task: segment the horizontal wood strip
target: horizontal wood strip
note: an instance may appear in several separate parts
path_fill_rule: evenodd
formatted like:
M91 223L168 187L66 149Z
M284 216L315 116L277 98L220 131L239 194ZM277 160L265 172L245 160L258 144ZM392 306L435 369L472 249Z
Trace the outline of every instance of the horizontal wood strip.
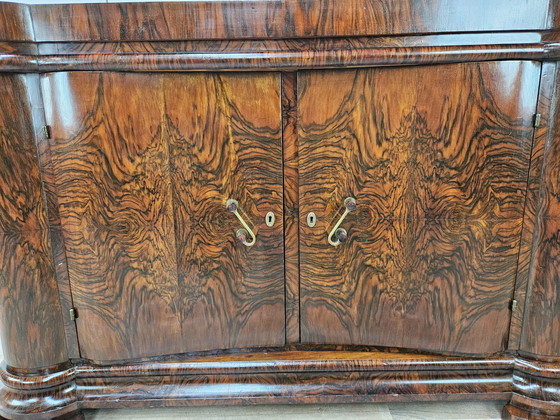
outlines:
M560 56L560 44L548 42L543 43L495 45L433 46L426 47L420 46L394 47L358 45L349 40L335 44L329 43L319 48L304 42L300 43L283 41L269 42L256 51L251 44L246 45L242 42L227 42L191 52L134 51L125 53L119 52L72 53L39 55L0 52L0 72L20 72L91 71L95 70L140 72L153 71L194 71L239 70L252 71L352 67L363 67L432 64L459 62L473 62L522 59L527 60L557 60Z
M513 360L505 357L500 357L493 359L466 359L439 357L434 357L427 355L401 354L394 355L381 352L367 353L354 352L338 354L337 352L277 352L264 355L252 353L243 357L219 358L206 358L176 362L161 362L105 366L84 366L76 368L77 376L82 377L132 377L145 374L177 376L184 375L215 374L313 372L355 372L376 371L380 372L401 371L445 371L460 370L464 371L485 369L492 370L511 370L513 366Z
M511 397L511 373L506 371L474 371L432 372L398 371L380 374L376 372L334 372L330 373L312 372L269 374L206 375L142 378L142 384L135 378L90 378L77 380L78 396L83 408L142 406L149 400L150 406L183 405L301 403L369 402L419 400L504 399Z
M245 353L195 356L180 355L145 359L142 364L134 361L116 365L103 365L84 362L75 366L62 365L31 377L26 373L14 372L0 369L0 378L6 385L16 389L38 389L56 386L77 378L153 376L157 375L176 376L203 374L278 373L311 371L316 372L399 371L403 370L418 371L451 371L455 370L474 371L486 369L496 371L511 370L518 367L518 361L508 356L496 356L483 359L400 352L376 351L294 351L249 352ZM527 370L534 369L532 361L519 365Z

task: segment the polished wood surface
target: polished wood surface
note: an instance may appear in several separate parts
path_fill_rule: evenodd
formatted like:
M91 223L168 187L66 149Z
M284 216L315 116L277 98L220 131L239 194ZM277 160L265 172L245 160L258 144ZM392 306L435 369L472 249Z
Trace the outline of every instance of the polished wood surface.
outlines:
M512 386L512 371L518 361L508 356L469 358L420 354L391 351L301 351L296 348L289 351L252 352L211 355L175 356L153 358L127 363L106 365L82 361L69 368L63 368L58 372L29 377L6 373L1 370L0 396L8 402L0 408L0 414L15 419L14 414L33 413L29 418L37 419L48 418L47 414L38 412L42 408L60 409L59 414L74 410L78 403L81 408L112 407L142 407L149 401L150 406L198 405L211 403L228 404L394 401L478 400L483 399L505 400L510 397ZM32 397L33 404L21 404ZM529 373L532 368L530 364L524 367Z
M300 170L301 327L303 343L353 343L469 353L490 353L504 350L507 343L511 302L514 286L532 138L532 118L536 103L540 64L530 62L504 62L396 69L308 72L298 75ZM358 209L341 225L349 231L349 241L335 248L326 239L346 197L356 197ZM311 229L304 221L309 211L317 214L317 225Z
M557 59L560 55L560 45L555 41L557 34L533 32L510 32L493 34L444 34L436 35L277 40L224 40L160 42L102 42L26 44L5 43L0 46L0 71L9 72L21 71L30 72L41 72L79 70L90 71L94 70L143 72L152 71L180 71L243 70L247 71L280 70L424 64L525 59L530 60Z
M35 39L33 31L33 26L29 6L23 4L0 2L0 41L32 41Z
M547 73L548 81L553 83L553 91L546 92L551 96L545 95L543 100L548 100L550 108L550 116L543 121L547 130L546 139L541 140L538 151L541 155L542 167L539 195L533 204L536 208L536 213L531 264L529 275L529 288L520 349L527 353L544 357L560 357L560 335L556 332L560 331L560 125L560 110L558 100L560 85L560 71L556 64L554 70Z
M560 418L560 364L557 362L543 362L521 359L519 358L516 362L513 377L512 397L510 401L504 408L503 419L513 419L518 420L522 419L535 420L555 420Z
M535 128L533 136L533 144L524 209L523 226L520 248L514 297L518 306L512 313L508 348L512 350L518 350L520 345L522 326L525 309L534 238L537 207L539 201L544 152L548 138L549 126L551 121L550 108L552 98L554 91L556 67L554 63L543 63L542 69L536 113L540 115L540 121L539 126Z
M503 418L560 418L559 232L558 61L560 57L560 6L552 0L375 0L217 1L131 4L27 5L0 3L0 261L0 333L7 361L0 366L0 415L11 420L78 416L80 407L163 406L174 405L427 400L508 399ZM341 225L349 231L348 241L334 249L326 238L348 195L356 197L358 206ZM224 208L227 198L236 198L257 236L257 244L248 248L235 239L240 222ZM310 210L319 217L315 228L305 222ZM271 210L276 224L267 227L264 217ZM540 114L540 126L534 127L534 113Z
M46 125L44 107L41 86L41 76L37 74L29 74L26 79L28 88L30 92L33 117L33 122L37 145L38 159L43 185L52 251L58 290L62 311L62 315L66 338L66 342L69 358L75 359L80 357L76 327L76 323L72 319L70 310L74 307L72 292L69 277L65 246L60 218L60 208L56 188L54 169L52 162L52 154L50 148L49 136L45 134L43 129Z
M0 335L6 361L10 366L30 369L50 366L67 360L66 343L53 263L45 205L37 156L30 94L25 75L0 75L0 95L2 99L0 110L0 317Z
M241 2L221 1L200 1L136 4L103 4L35 5L30 7L34 23L36 38L38 42L89 40L97 41L120 40L127 41L144 40L207 39L298 38L419 33L548 29L555 24L555 19L549 19L548 0L495 0L489 5L487 0L456 1L452 0L349 0L342 2L334 0L290 0L275 2L254 0Z
M286 344L300 343L300 307L299 254L299 182L298 173L299 169L298 158L299 151L297 129L297 73L283 73L282 78L282 104L283 126L283 161L284 183L284 211L285 219L284 224L285 270L286 304Z
M284 345L284 309L280 83L279 75L172 75L160 76L107 73L59 73L43 77L43 85L47 122L52 128L51 150L60 214L77 319L81 357L99 360L114 360L217 348ZM254 223L257 239L256 246L249 248L236 241L235 233L242 225L224 208L228 197L238 200L245 217ZM266 226L264 215L272 210L278 219L273 227Z

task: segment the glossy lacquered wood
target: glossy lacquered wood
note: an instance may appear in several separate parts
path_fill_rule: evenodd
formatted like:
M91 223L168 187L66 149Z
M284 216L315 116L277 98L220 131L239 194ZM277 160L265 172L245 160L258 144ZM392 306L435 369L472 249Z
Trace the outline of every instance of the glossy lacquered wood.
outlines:
M67 360L67 353L51 247L46 211L36 150L31 89L25 75L0 75L0 95L3 99L0 111L0 314L0 331L5 360L13 367L30 369L50 366Z
M280 83L280 75L166 75L162 76L106 73L60 73L42 78L47 120L51 130L50 145L55 186L77 319L81 356L96 360L114 360L232 347L284 345L284 295ZM226 208L228 198L237 199L245 218L254 224L257 240L253 248L236 241L235 232L243 226ZM276 214L276 222L271 228L265 224L265 216L270 210Z
M536 102L540 65L532 62L504 62L396 69L308 72L298 75L301 285L301 312L302 342L378 345L469 353L491 353L506 349L532 141L532 120ZM326 236L340 215L345 197L357 198L357 210L349 215L342 225L348 232L349 240L336 248L329 244ZM317 215L317 226L308 228L305 218L310 211Z
M560 331L560 135L559 126L560 112L558 97L560 85L559 70L557 66L549 66L546 83L551 85L543 98L550 106L544 124L547 129L546 138L542 138L538 146L541 161L540 188L538 197L534 203L536 215L532 248L531 267L529 271L529 289L520 349L528 354L560 358L560 337L557 332Z
M535 228L537 208L539 201L543 164L543 158L549 132L551 99L554 91L556 67L554 63L543 63L542 68L537 106L536 111L540 116L539 126L535 128L533 136L533 144L524 210L522 235L521 239L514 297L518 304L517 310L512 313L508 348L514 350L520 349L521 334L531 265L533 245L535 240Z
M556 41L556 33L522 32L511 32L494 34L448 34L413 36L399 36L311 39L255 40L226 40L150 42L108 42L98 43L86 42L74 43L16 44L8 42L0 43L0 72L39 72L81 70L127 71L138 72L155 71L240 70L249 71L306 69L447 63L460 61L467 62L522 59L534 60L555 59L560 55L560 46Z
M79 408L170 405L482 399L510 399L503 418L558 418L560 398L558 275L558 74L556 62L560 57L559 7L556 1L351 0L219 1L172 3L62 5L0 4L0 74L2 101L0 115L0 331L7 361L0 370L0 415L12 419L80 416ZM358 208L344 221L349 241L334 249L326 238L347 196L357 197ZM224 208L228 197L240 201L241 213L258 235L251 249L234 240L240 221ZM319 217L317 226L308 227L306 217L311 210ZM273 210L276 224L267 227L264 217ZM540 126L533 128L534 113L540 113Z
M299 169L298 156L299 152L297 128L297 73L283 73L282 78L282 99L283 133L284 211L285 216L284 235L285 258L286 316L286 344L295 344L300 342L300 296L299 265L299 182L298 173Z
M32 41L35 39L33 29L31 14L28 6L23 4L1 2L0 5L0 41L8 40L11 41Z
M9 418L15 418L14 414L35 410L37 419L46 418L46 414L39 414L39 409L50 404L53 409L63 401L72 408L121 407L144 406L148 400L150 406L197 405L212 403L227 404L392 401L402 400L431 401L444 398L454 400L485 399L506 400L511 392L511 372L515 361L508 357L494 357L483 359L469 359L397 352L363 351L299 351L293 348L292 351L255 352L217 355L195 355L188 357L153 358L116 365L102 365L86 362L78 363L74 368L61 371L58 377L52 374L37 377L37 384L28 386L28 391L23 391L16 375L11 375L8 382L13 388L0 387L0 395L9 399L9 404L0 408L0 413ZM31 395L34 401L34 405L16 403ZM48 399L49 392L59 398Z
M115 40L131 41L142 40L211 39L326 37L418 33L547 29L556 23L548 6L548 0L493 0L490 6L486 0L472 0L468 2L459 2L452 0L384 0L380 1L352 0L341 2L334 0L291 0L276 2L254 0L240 2L218 1L198 1L174 3L130 4L36 5L30 7L33 18L36 40L42 42L88 40L100 41Z

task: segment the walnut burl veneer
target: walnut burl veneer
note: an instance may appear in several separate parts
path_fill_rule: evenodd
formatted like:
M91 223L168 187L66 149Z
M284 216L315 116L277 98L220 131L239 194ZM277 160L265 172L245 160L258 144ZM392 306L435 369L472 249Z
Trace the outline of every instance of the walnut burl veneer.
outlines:
M6 360L0 367L0 417L8 419L81 419L83 408L234 404L493 399L504 401L503 419L560 419L560 7L555 0L355 0L217 1L160 3L39 5L0 2L0 335Z

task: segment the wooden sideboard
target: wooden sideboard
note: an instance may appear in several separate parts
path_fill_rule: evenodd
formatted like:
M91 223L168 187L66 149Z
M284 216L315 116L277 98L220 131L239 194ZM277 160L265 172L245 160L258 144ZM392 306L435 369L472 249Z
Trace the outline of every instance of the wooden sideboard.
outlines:
M560 29L560 5L554 0L355 0L219 1L164 3L42 5L0 4L0 335L6 359L0 369L0 415L8 419L82 418L81 408L228 404L503 399L505 419L560 419Z

